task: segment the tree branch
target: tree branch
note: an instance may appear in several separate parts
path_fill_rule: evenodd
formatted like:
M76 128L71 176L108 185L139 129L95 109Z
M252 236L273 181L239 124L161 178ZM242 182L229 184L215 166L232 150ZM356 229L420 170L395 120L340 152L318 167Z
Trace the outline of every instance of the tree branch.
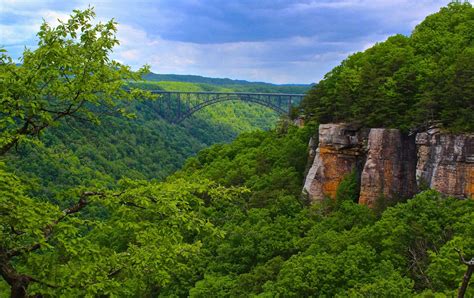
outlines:
M21 231L16 230L14 226L12 225L10 225L11 232L14 234L19 236L20 235L25 234L23 233L25 232Z
M62 211L63 215L55 220L50 224L43 228L43 236L47 242L53 233L54 227L58 224L65 218L69 215L76 213L82 210L88 203L87 198L91 196L104 196L105 193L99 192L85 191L80 197L79 201L71 207L67 208ZM35 243L33 245L10 251L6 255L10 258L26 253L34 251L41 247L41 243Z
M460 262L468 266L474 266L474 259L473 257L470 261L466 261L463 255L461 250L457 248L455 248L455 250L458 254L459 256Z
M466 265L467 269L463 277L463 280L461 286L458 291L458 298L463 298L468 287L470 279L474 271L474 256L470 261L466 261L463 255L461 250L455 247L455 251L457 251L461 263Z

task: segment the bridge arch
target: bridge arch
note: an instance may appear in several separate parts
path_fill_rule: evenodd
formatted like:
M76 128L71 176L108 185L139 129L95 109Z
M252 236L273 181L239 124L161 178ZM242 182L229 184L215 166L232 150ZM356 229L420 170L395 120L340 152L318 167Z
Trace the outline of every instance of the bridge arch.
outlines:
M201 109L214 104L226 101L233 101L238 100L258 104L269 108L281 115L289 114L293 103L302 99L304 94L267 93L233 92L197 92L175 91L165 91L159 90L151 92L161 96L161 100L160 109L163 115L172 115L172 119L168 119L174 123L179 123Z
M289 112L276 105L268 102L263 101L256 97L251 96L243 98L238 96L230 95L221 96L217 96L210 100L201 102L184 113L178 118L175 121L175 123L179 123L188 118L193 114L206 107L212 105L222 102L229 101L237 101L249 102L261 105L271 109L281 115L287 114Z

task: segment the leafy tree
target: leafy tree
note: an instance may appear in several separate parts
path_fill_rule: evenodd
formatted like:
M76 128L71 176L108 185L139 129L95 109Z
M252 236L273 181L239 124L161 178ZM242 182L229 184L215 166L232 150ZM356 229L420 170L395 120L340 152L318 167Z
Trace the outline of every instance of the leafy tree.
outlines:
M196 235L203 234L216 235L216 231L209 222L201 217L198 211L203 201L201 197L224 200L233 194L209 181L201 180L193 184L182 181L164 184L125 180L113 190L103 189L91 191L79 186L64 193L57 204L53 199L43 200L28 195L26 184L0 164L0 275L9 286L11 297L25 297L31 295L71 296L132 295L157 292L172 279L171 271L181 267L181 263L198 252L201 244ZM94 14L91 8L84 11L75 11L69 20L52 29L44 22L39 33L39 47L34 51L25 50L21 66L16 64L2 51L2 100L1 104L2 122L0 154L4 154L29 137L38 136L45 128L58 124L61 119L68 117L96 122L103 113L115 112L127 115L120 104L125 100L149 95L145 92L125 89L126 80L137 79L146 68L137 73L131 72L129 68L109 59L108 54L118 42L115 37L115 21L90 25ZM63 209L58 205L71 203Z
M45 128L58 124L62 118L71 117L97 122L101 113L114 113L127 114L123 109L118 107L117 99L126 100L138 98L147 94L135 88L129 92L123 88L127 80L136 80L149 69L145 67L135 74L129 67L110 59L109 55L114 47L119 43L116 37L116 22L112 20L94 25L91 22L95 15L90 7L83 11L76 10L67 22L60 21L59 25L53 29L44 21L38 34L38 48L33 51L28 49L24 51L20 66L15 64L3 48L0 57L0 114L2 115L0 123L0 155L4 155L10 149L31 136L38 136Z
M208 234L210 239L218 234L211 224L197 212L204 196L217 200L226 200L240 193L237 189L228 191L208 181L202 180L193 184L182 181L165 184L157 184L141 181L123 181L122 186L115 191L79 192L77 203L63 210L50 203L37 201L27 196L23 185L14 175L1 171L1 210L0 272L5 281L10 285L12 297L23 297L31 294L76 296L83 295L129 295L141 293L157 292L172 281L172 272L184 267L183 263L198 252L202 244L195 237L200 234ZM107 211L109 217L85 216L79 213L93 214L91 208Z

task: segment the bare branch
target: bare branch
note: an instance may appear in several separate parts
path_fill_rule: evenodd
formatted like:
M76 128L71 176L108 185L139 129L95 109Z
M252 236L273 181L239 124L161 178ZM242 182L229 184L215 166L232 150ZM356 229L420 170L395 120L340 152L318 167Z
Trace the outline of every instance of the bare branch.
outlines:
M463 280L461 286L458 291L458 298L463 298L468 287L470 279L474 271L474 256L470 261L466 261L463 255L461 250L455 247L455 251L457 251L460 259L460 262L466 265L467 265L467 269L463 277Z
M110 277L112 277L118 274L122 271L123 268L119 268L119 269L114 270L110 272L107 276Z
M473 257L470 261L466 261L462 253L462 250L458 249L459 248L454 248L454 250L458 253L459 257L459 258L461 262L462 263L468 266L474 266L474 259Z

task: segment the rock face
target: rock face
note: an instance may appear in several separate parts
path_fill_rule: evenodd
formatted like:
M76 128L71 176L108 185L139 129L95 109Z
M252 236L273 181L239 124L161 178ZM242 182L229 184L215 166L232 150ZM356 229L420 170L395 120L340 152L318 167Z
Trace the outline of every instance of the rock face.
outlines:
M416 173L420 186L433 188L445 194L462 198L470 198L474 197L474 134L460 134L456 135L452 134L441 133L439 129L433 128L425 132L417 134L416 138L416 142L418 149L418 161Z
M336 190L342 179L354 169L359 169L363 166L364 153L363 146L368 132L355 125L347 124L323 124L319 126L319 145L312 165L307 175L303 191L307 193L311 201L320 201L327 197L335 198Z
M367 205L370 207L375 207L377 203L391 205L396 202L412 196L416 193L417 189L416 178L415 174L417 161L416 156L415 136L409 136L402 134L398 129L371 129L368 138L368 144L367 159L361 175L361 179L359 203Z
M306 178L303 192L307 193L311 201L321 201L326 197L335 198L337 188L344 177L355 169L360 182L359 203L372 207L391 205L414 195L419 189L430 188L437 190L447 195L463 198L474 198L474 134L451 134L443 133L438 129L432 128L418 134L409 136L396 129L371 129L370 132L355 125L345 124L324 124L319 126L319 141L317 150L310 150L310 157L315 156ZM316 144L310 142L312 148Z

